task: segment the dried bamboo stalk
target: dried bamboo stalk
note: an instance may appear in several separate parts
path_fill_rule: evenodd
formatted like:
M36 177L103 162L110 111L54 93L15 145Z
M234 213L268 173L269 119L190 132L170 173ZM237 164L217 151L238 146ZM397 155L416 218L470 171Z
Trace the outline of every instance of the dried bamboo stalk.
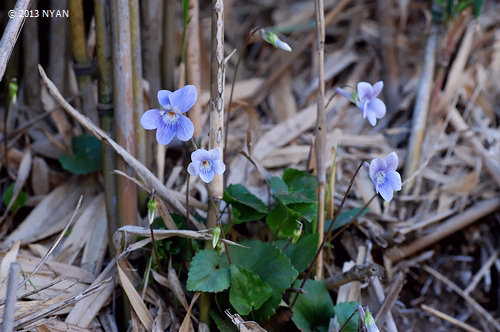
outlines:
M224 5L223 0L212 0L212 16L211 39L211 73L210 96L209 142L209 149L219 148L224 149L224 133L223 129L224 125L224 60ZM220 208L220 202L223 196L223 179L222 175L215 175L214 179L208 184L209 195L208 202L207 225L209 229L216 226L218 219ZM210 296L206 293L202 293L200 301L200 321L209 324ZM206 242L207 247L211 247L210 242Z
M24 68L23 79L25 86L25 101L28 108L39 109L40 105L40 86L37 71L37 66L40 61L39 56L39 44L38 31L39 33L38 24L39 20L35 19L28 19L24 27L23 38L23 60Z
M132 49L132 66L133 86L134 108L135 140L135 150L137 159L145 165L148 165L147 160L146 132L140 124L140 119L144 111L142 77L142 64L140 30L140 15L139 0L129 0L130 16L131 47ZM145 203L147 199L147 193L141 190L138 190L138 204L140 205Z
M15 308L17 300L17 287L21 274L21 266L15 262L10 264L8 283L6 297L5 305L3 313L2 332L9 332L13 331L14 326L15 312Z
M130 18L129 5L127 0L113 0L111 3L113 78L113 87L116 139L118 144L133 156L135 155L134 106L133 96L132 71L130 28ZM131 224L137 224L137 197L135 184L131 181L124 177L117 177L117 197L118 219L120 226ZM133 172L132 168L121 159L117 159L117 169L118 169L132 176Z
M0 82L4 75L7 65L9 59L13 50L24 23L25 17L21 17L21 15L15 15L15 17L10 19L9 20L0 41ZM18 0L13 10L18 13L22 10L26 10L30 7L31 0Z
M90 89L91 78L90 75L90 62L87 52L85 30L84 14L82 0L69 0L68 4L69 10L71 13L69 21L71 30L71 43L74 62L74 67L78 82L78 86L82 95L83 111L91 120L97 123L98 119L93 97L92 89Z
M109 3L105 0L97 0L95 3L96 31L96 45L97 65L99 74L98 83L98 109L101 128L105 131L112 137L114 137L113 122L112 70L111 55L111 43L110 38L111 34L110 27L110 12ZM112 235L115 230L119 228L117 216L116 195L116 176L112 173L116 166L116 160L114 152L108 145L103 144L102 149L103 171L105 198L107 221L109 242L108 243L110 250L113 251L112 242Z
M317 225L317 230L319 234L318 248L320 247L324 237L325 208L326 192L326 160L327 156L326 143L326 134L327 128L325 104L324 57L325 29L324 14L324 5L323 0L316 0L315 3L317 35L317 48L318 76L319 86L317 100L317 116L315 137L316 161L316 165L318 180L318 189L317 196L318 200ZM323 280L323 252L320 250L316 267L316 280ZM313 224L313 233L315 228Z
M189 0L189 13L190 21L187 29L186 48L186 56L185 61L186 63L187 83L196 86L197 91L201 91L201 77L200 38L199 15L199 4L198 0ZM202 134L203 128L202 108L200 103L195 103L195 105L191 108L189 116L193 123L194 127L194 136L198 137Z
M405 178L410 178L418 169L423 140L425 135L427 118L428 116L430 96L433 81L433 77L435 66L438 35L437 28L434 28L428 39L424 54L424 61L417 94L415 107L413 111L413 117L412 128L409 140L409 151L405 165ZM409 194L413 186L415 180L411 180L403 188L403 194Z
M500 207L500 197L488 200L477 202L466 210L442 223L430 233L422 237L407 245L395 247L391 249L387 252L386 257L393 263L409 256L435 243L461 229L471 224L496 210Z

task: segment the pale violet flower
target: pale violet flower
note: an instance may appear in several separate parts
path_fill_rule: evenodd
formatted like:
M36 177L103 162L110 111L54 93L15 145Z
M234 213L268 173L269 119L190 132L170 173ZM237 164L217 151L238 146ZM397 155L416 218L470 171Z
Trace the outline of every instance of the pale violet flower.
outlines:
M398 164L398 157L395 152L391 152L383 159L377 158L372 160L368 167L369 171L369 175L375 187L377 193L379 193L386 202L392 200L394 191L398 191L401 190L401 179L400 174L396 171Z
M264 40L272 45L276 48L284 50L290 52L292 51L291 47L285 42L281 41L278 36L278 35L273 32L269 31L267 31L264 29L260 29L259 31L261 36Z
M373 317L371 312L367 309L367 310L366 314L365 312L361 305L359 305L358 308L358 312L361 317L364 327L365 327L367 332L379 332L379 330L376 325Z
M195 86L191 85L187 85L180 89L173 92L166 90L159 90L157 97L162 109L152 109L145 112L142 116L140 120L141 125L146 129L150 130L157 129L156 136L158 143L165 145L170 143L174 136L177 135L178 139L182 141L187 141L191 139L194 133L194 126L190 119L184 115L196 102L197 98L197 94Z
M222 160L222 148L216 148L208 151L204 149L199 149L193 152L191 155L192 162L188 165L187 172L192 176L200 176L201 180L207 183L211 182L216 174L223 174L226 168Z
M383 118L386 113L386 107L382 100L377 98L383 87L383 82L379 81L372 86L370 83L364 82L357 83L357 91L352 92L339 88L335 89L338 93L347 98L357 106L363 112L363 118L367 118L372 127L376 125L377 119Z

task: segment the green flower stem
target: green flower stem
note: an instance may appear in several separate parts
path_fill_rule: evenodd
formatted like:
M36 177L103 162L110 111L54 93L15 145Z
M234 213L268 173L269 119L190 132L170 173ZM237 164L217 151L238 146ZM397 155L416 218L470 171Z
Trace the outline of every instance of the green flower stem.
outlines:
M306 282L309 278L311 276L312 270L320 252L322 251L328 237L328 235L332 230L336 220L341 211L354 182L354 178L355 179L359 171L363 165L364 161L359 165L354 174L344 196L337 213L331 223L319 247L313 260L310 264L307 270L306 276L303 280L299 288L303 288ZM367 207L370 202L374 199L372 198L360 211L353 219L357 218ZM290 305L290 309L292 309L296 302L300 293L297 293L294 299Z

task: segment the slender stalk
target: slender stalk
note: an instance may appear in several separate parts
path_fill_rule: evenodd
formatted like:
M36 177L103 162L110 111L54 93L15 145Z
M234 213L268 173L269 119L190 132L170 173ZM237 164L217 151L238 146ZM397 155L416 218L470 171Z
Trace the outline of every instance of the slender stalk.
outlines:
M316 146L316 163L318 178L318 203L317 224L319 235L319 242L322 243L324 238L325 206L326 192L326 158L327 154L326 147L326 116L324 96L325 92L324 71L324 53L325 33L324 10L323 0L315 0L317 36L317 47L318 75L319 85L317 103ZM322 250L320 250L316 270L316 278L321 281L323 277L323 257Z
M331 223L319 247L313 260L310 264L307 270L306 276L303 280L299 288L303 288L304 284L308 280L310 276L315 263L320 253L323 249L329 234L333 228L338 215L341 211L346 200L349 194L355 179L357 175L363 164L363 161L358 167L355 172L348 187L341 203L338 210L338 214L334 218ZM360 210L360 211L353 219L357 218L366 208L373 198ZM290 305L290 309L292 309L300 293L298 293Z
M111 42L110 13L109 2L106 0L95 0L96 34L96 49L98 74L98 111L101 128L108 133L114 139L113 116L113 97L111 51ZM106 213L108 225L109 248L111 253L114 251L112 237L113 233L119 226L117 216L116 195L116 175L112 172L116 167L116 158L113 150L108 144L102 144L103 173L104 183Z
M165 275L161 266L161 264L159 258L158 252L155 239L154 236L154 232L153 225L151 222L150 227L150 231L152 244L153 252L158 268L158 270L161 275Z
M339 332L342 332L347 325L349 321L353 318L357 311L357 310L356 308L353 312L342 326L340 327Z
M224 146L224 101L223 97L224 89L224 17L224 5L223 0L212 0L211 56L211 74L210 97L210 112L209 135L209 148L212 149L219 147L223 150ZM212 228L216 226L220 209L220 202L223 196L223 179L221 175L215 175L214 179L208 184L209 194L207 224L208 228ZM208 324L209 322L209 313L210 305L209 294L203 292L200 307L200 320ZM207 242L205 246L210 247L210 242Z
M113 0L111 3L111 11L113 46L113 87L116 137L117 143L133 156L135 152L134 109L133 95L131 50L130 29L130 18L129 5L127 0ZM118 221L121 227L128 224L137 225L137 202L136 185L131 181L124 177L117 177L117 195ZM133 177L133 170L121 158L117 158L117 169Z
M77 77L79 89L82 91L83 113L91 119L95 123L99 122L93 98L92 89L90 89L91 78L90 75L90 68L91 66L87 52L85 30L84 14L82 0L69 0L68 4L70 13L71 41L75 73Z
M140 119L144 111L143 99L142 76L141 36L140 35L140 15L139 0L129 0L130 16L131 48L132 46L132 63L133 85L134 107L135 139L135 144L136 158L145 165L147 165L146 131L142 127L140 124ZM148 193L143 190L138 190L138 203L141 207L147 200Z

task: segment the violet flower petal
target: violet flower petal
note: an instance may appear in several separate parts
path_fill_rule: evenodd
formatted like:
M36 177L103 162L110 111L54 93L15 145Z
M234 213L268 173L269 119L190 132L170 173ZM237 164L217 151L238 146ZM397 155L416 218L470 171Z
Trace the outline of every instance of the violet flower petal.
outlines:
M196 103L197 99L197 94L195 86L191 85L186 85L180 89L175 91L169 96L170 104L173 106L172 111L176 112L181 114L187 112Z
M171 91L167 90L159 90L157 94L158 101L160 105L161 105L163 109L168 109L170 105L170 102L169 97L172 93Z
M206 183L210 183L213 179L215 174L213 169L211 168L202 168L201 166L199 173L200 178Z
M357 86L358 96L361 101L362 101L365 99L371 99L371 96L373 88L372 88L371 84L370 84L366 82L359 82Z
M198 161L194 161L189 164L187 169L188 173L192 176L199 176L200 166L201 163Z
M185 116L181 115L178 116L177 129L177 137L182 141L187 141L191 139L194 133L194 128L193 124L189 118Z
M388 154L384 159L387 165L387 170L390 171L394 171L397 169L398 161L398 157L396 153L394 152L392 152Z
M191 156L191 160L194 161L202 162L203 161L209 160L210 157L209 152L202 148L192 152Z
M165 145L169 144L171 140L172 140L176 133L176 129L175 126L170 126L160 122L160 123L157 129L156 136L158 143Z
M149 130L156 129L158 126L158 122L161 121L160 110L156 109L152 109L147 111L141 116L140 123L143 128Z
M376 98L380 94L382 89L383 89L384 84L383 81L376 82L373 86L371 98Z
M224 163L220 160L215 160L213 161L212 162L212 167L215 174L223 174L225 171L226 167Z

